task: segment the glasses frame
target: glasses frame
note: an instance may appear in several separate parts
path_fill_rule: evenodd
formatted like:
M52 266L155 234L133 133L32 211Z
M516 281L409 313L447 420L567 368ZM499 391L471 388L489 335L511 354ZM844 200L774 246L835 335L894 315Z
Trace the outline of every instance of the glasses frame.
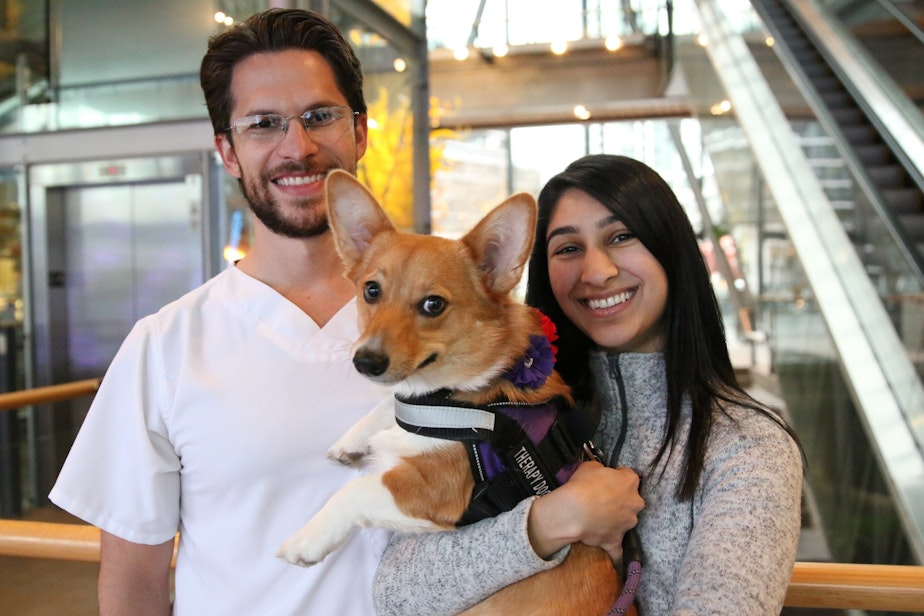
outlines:
M255 123L254 119L261 117L276 117L281 118L281 124L278 135L282 136L286 135L291 120L300 118L303 127L308 134L333 126L337 121L351 117L355 120L362 112L353 111L350 106L336 105L309 109L301 113L288 116L276 113L255 114L238 118L231 122L230 126L224 130L230 135L234 134L239 135L246 139L259 141L261 137L266 138L276 133L268 132L260 136L247 132L247 128ZM317 113L334 110L338 112L345 110L351 113L335 119L329 123L321 126L310 126L306 123L311 116ZM240 123L244 123L241 127L236 126Z

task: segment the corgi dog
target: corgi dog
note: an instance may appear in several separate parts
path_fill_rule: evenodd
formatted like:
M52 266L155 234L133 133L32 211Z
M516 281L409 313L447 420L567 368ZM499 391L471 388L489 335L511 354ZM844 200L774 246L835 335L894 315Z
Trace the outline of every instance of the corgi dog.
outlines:
M438 392L455 408L479 408L502 399L524 407L553 399L571 400L569 388L549 363L548 374L524 387L510 372L534 341L544 339L540 314L512 298L511 292L519 282L532 248L537 211L534 199L526 194L516 194L497 206L460 240L398 232L368 190L346 171L333 171L326 180L329 221L347 278L356 284L360 334L353 351L353 364L359 372L376 382L394 387L398 401L391 396L356 424L327 452L330 458L350 465L368 456L375 471L360 476L336 492L321 510L281 547L277 556L304 567L318 562L344 542L355 527L380 527L402 532L446 531L455 528L467 511L477 482L464 442L430 436L397 424L395 410L399 400ZM561 565L504 588L463 613L467 616L490 614L559 616L563 614L604 615L613 607L620 592L620 581L609 557L602 549L575 543Z

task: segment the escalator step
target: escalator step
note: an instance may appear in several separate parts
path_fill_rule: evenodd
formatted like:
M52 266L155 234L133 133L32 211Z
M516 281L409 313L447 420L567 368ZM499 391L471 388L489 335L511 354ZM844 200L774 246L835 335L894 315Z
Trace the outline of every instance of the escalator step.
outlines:
M841 125L858 124L864 122L866 118L862 111L858 107L851 106L847 107L833 108L830 110L835 120Z
M902 225L909 240L916 244L924 242L924 214L919 214L915 215L903 215L898 218Z
M858 145L855 150L860 162L866 166L875 166L887 164L891 159L891 154L887 147L883 144L873 144L871 145Z
M820 61L811 61L801 65L804 72L813 81L818 78L833 75L828 65Z
M861 124L862 125L843 126L842 130L847 140L853 144L866 144L875 143L879 137L875 129L871 125Z
M821 93L822 100L830 107L844 107L855 104L852 98L846 91L840 90L838 91L834 91Z
M830 203L833 209L837 212L851 212L855 209L856 205L853 200L843 199L829 199Z
M842 87L841 83L834 75L826 75L822 76L819 76L812 79L812 84L818 92L825 92L836 91Z
M915 188L895 188L891 189L882 189L881 194L883 199L890 210L900 216L924 216L924 197L920 191Z
M908 176L906 171L898 165L883 166L867 167L867 173L874 184L881 189L895 189L907 186Z

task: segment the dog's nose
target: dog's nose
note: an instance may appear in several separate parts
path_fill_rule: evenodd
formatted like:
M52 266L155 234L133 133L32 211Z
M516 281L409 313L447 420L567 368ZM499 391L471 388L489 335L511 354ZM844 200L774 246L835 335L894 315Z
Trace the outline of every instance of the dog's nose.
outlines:
M382 375L388 368L389 364L388 356L380 352L359 350L355 354L353 358L353 364L358 371L365 376L374 377Z

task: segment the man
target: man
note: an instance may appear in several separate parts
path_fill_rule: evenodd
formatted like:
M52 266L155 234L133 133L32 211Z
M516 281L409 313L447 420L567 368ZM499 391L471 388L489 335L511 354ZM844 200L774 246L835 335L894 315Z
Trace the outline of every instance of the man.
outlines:
M276 548L356 472L327 462L325 449L385 393L353 371L348 346L356 335L352 286L345 280L326 221L323 179L332 168L354 171L366 148L367 124L360 63L339 31L320 15L292 9L273 9L257 15L211 39L199 72L219 152L227 171L237 178L255 215L253 243L244 260L136 325L113 361L50 497L56 504L102 529L99 599L101 615L171 613L170 568L175 532L180 531L173 611L175 615L264 614L372 615L371 580L386 538L381 532L363 531L318 566L304 570L275 558Z

